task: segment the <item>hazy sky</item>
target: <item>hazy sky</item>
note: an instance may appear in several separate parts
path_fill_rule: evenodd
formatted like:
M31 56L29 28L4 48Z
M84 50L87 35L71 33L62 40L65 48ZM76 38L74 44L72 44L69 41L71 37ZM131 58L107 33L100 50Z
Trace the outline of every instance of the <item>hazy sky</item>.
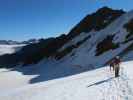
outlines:
M21 40L25 40L31 38L37 38L44 37L44 38L53 36L57 36L60 34L64 33L68 33L72 27L80 21L85 16L90 13L96 11L96 9L100 8L104 6L108 6L112 8L119 9L131 10L133 7L133 0L0 0L0 39L4 39Z

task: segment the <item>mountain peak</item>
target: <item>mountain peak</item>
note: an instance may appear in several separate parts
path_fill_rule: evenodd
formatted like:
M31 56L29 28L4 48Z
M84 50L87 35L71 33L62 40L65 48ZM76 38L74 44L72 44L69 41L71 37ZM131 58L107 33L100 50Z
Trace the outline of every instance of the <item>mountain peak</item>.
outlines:
M111 8L107 6L103 6L105 7L99 8L96 12L96 13L101 12L102 13L114 11L120 11L124 13L125 11L121 9L120 10L116 10Z
M69 37L74 37L78 35L83 32L90 32L92 30L98 31L104 28L112 22L123 14L126 13L122 10L114 10L108 7L103 7L99 9L95 12L91 14L89 14L84 18L73 28L72 29L69 33L69 35L68 33ZM105 19L107 23L103 23L105 22Z

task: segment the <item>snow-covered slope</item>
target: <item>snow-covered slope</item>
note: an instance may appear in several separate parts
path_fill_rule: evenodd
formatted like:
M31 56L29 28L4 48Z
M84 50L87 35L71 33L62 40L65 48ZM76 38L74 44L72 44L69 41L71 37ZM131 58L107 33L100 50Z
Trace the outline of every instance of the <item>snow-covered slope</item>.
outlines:
M68 77L63 78L45 82L35 84L31 85L26 85L22 87L15 89L11 91L7 91L4 93L1 89L0 92L0 100L45 100L80 100L82 99L87 100L91 98L91 100L133 100L133 81L132 66L133 62L131 61L132 62L127 62L122 64L121 67L121 73L119 78L114 78L113 72L110 72L109 67L105 67L90 71ZM11 76L6 76L5 79L8 77L10 77ZM16 79L16 81L19 81L19 79ZM7 72L5 73L9 73L11 72ZM4 83L7 84L9 83ZM1 88L1 83L0 86ZM9 87L4 87L7 88Z
M24 45L0 45L0 56L6 54L11 54L15 52L20 50Z
M126 29L125 30L124 25L130 21L133 17L133 11L131 11L121 16L116 20L104 29L100 31L92 31L88 33L82 33L78 36L73 39L63 46L59 51L60 51L66 48L71 45L73 45L82 40L88 36L90 36L90 38L78 47L73 49L72 52L67 55L62 59L60 60L65 61L66 61L72 64L73 65L90 66L90 65L95 66L102 66L111 59L123 52L125 49L133 43L133 41L130 41L126 43L123 42L126 40L126 36L128 33ZM106 52L98 56L96 56L96 48L98 44L99 43L105 39L105 38L110 35L114 35L113 42L115 43L119 43L120 46L118 48L109 50Z
M25 85L29 84L30 79L35 77L35 75L29 76L31 75L24 75L21 73L16 71L12 71L5 69L0 69L0 94L6 93L11 90L14 90L16 88L23 87Z

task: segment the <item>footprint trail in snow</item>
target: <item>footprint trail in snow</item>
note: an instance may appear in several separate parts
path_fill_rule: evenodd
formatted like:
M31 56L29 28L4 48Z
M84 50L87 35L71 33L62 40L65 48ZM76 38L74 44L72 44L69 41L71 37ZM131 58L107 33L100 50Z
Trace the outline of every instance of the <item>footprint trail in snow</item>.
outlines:
M133 93L128 83L128 79L123 73L123 68L120 73L121 74L120 77L116 78L111 78L114 77L113 74L113 72L107 71L107 76L112 79L107 82L103 83L104 87L105 88L101 89L101 92L103 96L103 99L101 100L133 100Z

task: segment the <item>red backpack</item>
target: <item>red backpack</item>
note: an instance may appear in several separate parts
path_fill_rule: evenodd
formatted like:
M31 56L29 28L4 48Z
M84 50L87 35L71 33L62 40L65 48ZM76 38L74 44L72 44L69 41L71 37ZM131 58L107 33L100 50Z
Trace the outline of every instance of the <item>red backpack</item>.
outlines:
M116 64L120 64L121 60L117 58L116 57L114 63Z

